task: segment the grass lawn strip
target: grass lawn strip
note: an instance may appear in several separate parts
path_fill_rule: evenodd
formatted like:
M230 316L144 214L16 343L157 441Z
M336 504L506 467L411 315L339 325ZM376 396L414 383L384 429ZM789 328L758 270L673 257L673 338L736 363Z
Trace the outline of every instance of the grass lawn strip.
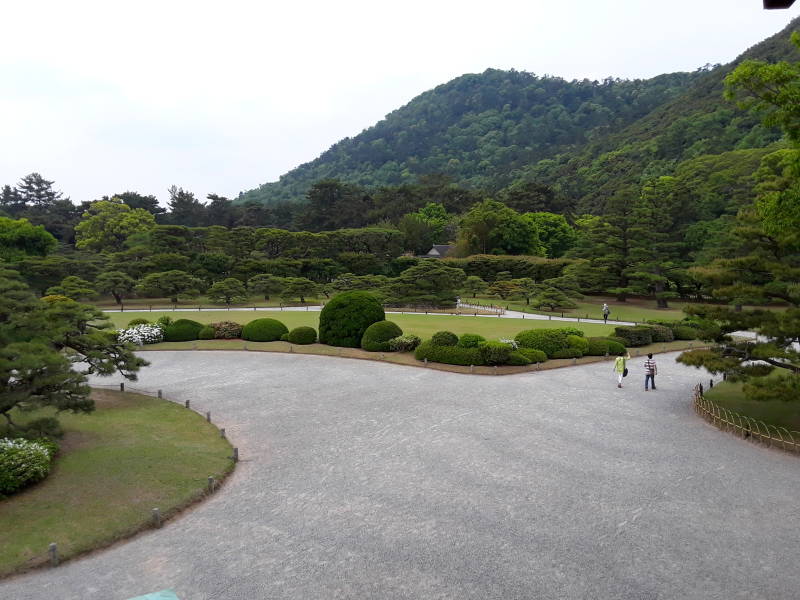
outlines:
M729 410L776 427L783 427L793 432L800 432L800 402L786 402L778 400L766 401L752 401L745 399L742 383L723 382L704 392L704 395L707 399Z
M528 329L569 327L576 327L584 331L587 337L614 335L614 325L540 320L505 319L496 317L485 317L421 314L388 314L387 319L397 323L406 334L416 334L424 340L429 338L438 331L448 330L459 335L466 333L477 333L489 339L512 338L520 331ZM318 330L319 324L319 311L199 311L163 312L135 311L120 313L106 313L107 317L118 327L125 327L129 321L135 318L143 318L154 321L166 313L174 319L184 318L206 323L225 321L232 321L244 324L254 319L267 317L277 319L284 323L290 330L299 326L310 326Z
M40 565L46 561L49 542L56 542L61 560L113 543L149 526L152 508L158 507L165 519L203 496L208 475L220 480L233 469L231 445L201 415L170 402L142 395L95 389L92 395L96 403L96 411L87 415L59 414L65 434L49 478L0 502L0 526L3 542L0 546L0 576ZM38 410L16 418L35 418L52 413Z

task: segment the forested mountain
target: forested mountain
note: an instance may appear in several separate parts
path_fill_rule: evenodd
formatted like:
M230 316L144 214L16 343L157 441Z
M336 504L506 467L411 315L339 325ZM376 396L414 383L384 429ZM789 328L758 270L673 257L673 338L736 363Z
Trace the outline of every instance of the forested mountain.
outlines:
M680 162L705 155L767 146L779 140L780 132L764 128L755 117L742 112L722 98L722 80L742 59L753 58L771 62L792 57L796 52L788 41L789 31L799 25L796 19L783 31L754 46L729 65L703 68L691 73L672 73L645 80L566 81L556 77L538 77L529 73L490 69L483 73L465 75L424 93L359 135L338 142L318 158L287 173L280 180L241 194L238 202L300 201L314 182L332 178L366 187L414 183L421 175L446 174L459 186L494 191L531 182L548 186L567 199L576 212L602 212L603 201L621 189L653 175L672 174Z

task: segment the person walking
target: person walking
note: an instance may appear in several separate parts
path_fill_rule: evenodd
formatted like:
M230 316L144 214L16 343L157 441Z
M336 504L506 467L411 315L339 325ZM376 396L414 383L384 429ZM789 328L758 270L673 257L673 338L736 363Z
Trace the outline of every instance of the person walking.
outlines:
M604 302L602 309L604 324L607 324L607 320L610 313L610 309L606 302L605 304Z
M657 373L657 366L652 353L648 353L647 357L648 357L644 364L645 372L645 391L649 391L648 384L650 384L654 392L656 388L654 380L654 377Z
M626 354L626 356L618 356L615 360L613 370L617 375L618 383L617 387L622 389L622 382L624 377L627 376L627 369L626 365L629 358L630 360L630 354Z

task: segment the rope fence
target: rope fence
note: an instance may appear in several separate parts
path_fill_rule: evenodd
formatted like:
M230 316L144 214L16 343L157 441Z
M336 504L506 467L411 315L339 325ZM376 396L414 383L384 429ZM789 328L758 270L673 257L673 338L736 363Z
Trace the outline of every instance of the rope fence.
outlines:
M739 437L800 455L800 432L790 431L786 428L774 426L727 409L704 397L703 385L699 383L693 387L693 405L696 413L707 421L721 430L733 433ZM713 388L713 379L709 385Z

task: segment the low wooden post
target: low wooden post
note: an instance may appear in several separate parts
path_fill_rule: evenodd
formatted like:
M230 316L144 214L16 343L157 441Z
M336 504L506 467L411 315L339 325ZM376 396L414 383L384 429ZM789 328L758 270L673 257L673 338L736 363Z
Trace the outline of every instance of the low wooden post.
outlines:
M474 365L470 365L470 373L474 373Z
M49 544L48 551L51 566L56 567L59 563L59 559L58 555L57 544L54 542Z
M158 399L163 399L163 393L161 389L160 388L157 392L157 395Z
M188 409L190 408L190 400L187 399L185 402L185 408Z
M209 476L208 479L208 486L207 488L209 493L213 492L214 490L215 484L215 480L213 476Z
M221 438L226 438L225 428L221 428L220 430L220 434Z
M498 373L498 368L496 364L494 367L494 375L497 375Z
M122 382L119 384L120 392L124 392L125 390L125 386L124 382Z
M151 512L152 516L152 521L153 527L157 528L161 528L162 524L162 521L159 508L153 508Z
M211 422L211 414L210 412L206 412L206 418L208 422Z
M713 379L710 379L709 385L709 389L713 388L714 384L714 383Z
M236 463L239 461L239 454L238 447L234 447L233 450L233 454L232 458L235 464Z

